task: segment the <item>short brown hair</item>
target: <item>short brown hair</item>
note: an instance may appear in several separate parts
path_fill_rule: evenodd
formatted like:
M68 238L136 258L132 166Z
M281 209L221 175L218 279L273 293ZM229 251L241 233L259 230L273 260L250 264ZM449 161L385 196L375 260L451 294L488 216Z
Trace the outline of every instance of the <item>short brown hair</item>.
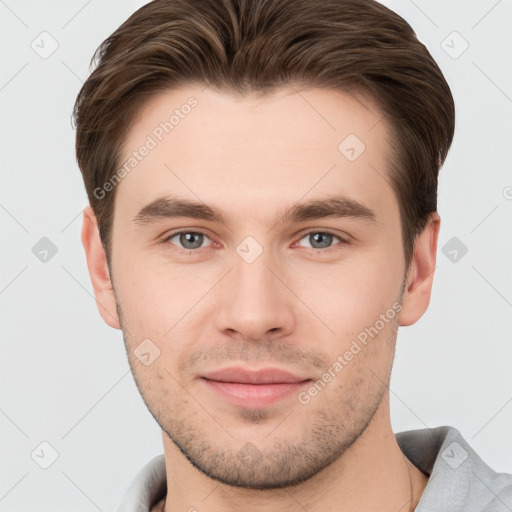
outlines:
M438 172L446 157L453 138L455 119L455 109L450 89L440 69L408 23L397 14L373 0L154 0L138 10L98 47L91 62L98 64L79 92L73 113L76 129L76 153L90 203L98 221L102 242L108 258L111 253L111 236L115 190L99 199L94 192L111 178L119 165L122 146L134 116L149 98L158 93L185 85L201 84L235 94L264 93L276 88L298 84L303 87L317 87L367 95L374 99L390 128L393 160L387 171L400 208L404 256L408 267L412 257L416 235L424 229L430 213L437 210Z

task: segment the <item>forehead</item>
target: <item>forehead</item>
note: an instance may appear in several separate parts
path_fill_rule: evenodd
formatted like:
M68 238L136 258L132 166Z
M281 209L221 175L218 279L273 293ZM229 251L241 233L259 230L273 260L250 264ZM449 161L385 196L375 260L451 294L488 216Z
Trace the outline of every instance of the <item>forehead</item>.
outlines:
M269 210L305 198L310 199L337 192L372 205L373 210L396 208L396 201L388 180L390 151L387 124L373 102L368 99L332 90L282 88L262 97L255 96L238 97L203 87L187 87L160 93L149 100L134 119L125 142L120 163L127 171L118 186L116 202L132 213L151 201L166 194L198 199L226 208L250 210L252 206L264 204Z

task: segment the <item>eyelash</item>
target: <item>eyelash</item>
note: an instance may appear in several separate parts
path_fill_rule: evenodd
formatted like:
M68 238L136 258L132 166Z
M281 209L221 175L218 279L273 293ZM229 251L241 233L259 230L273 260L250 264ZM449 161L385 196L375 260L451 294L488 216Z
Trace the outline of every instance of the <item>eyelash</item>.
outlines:
M322 248L304 247L303 248L318 254L320 253L324 254L338 249L340 245L346 245L350 243L333 232L326 230L311 230L301 235L297 242L312 234L317 234L330 235L339 240L339 242L329 247L321 249ZM169 234L171 235L166 236L162 242L164 244L169 244L171 239L178 235L187 233L200 234L212 240L205 232L198 230L182 230ZM209 247L202 247L195 249L190 249L182 248L174 244L179 252L186 255L197 254L203 249L207 249Z

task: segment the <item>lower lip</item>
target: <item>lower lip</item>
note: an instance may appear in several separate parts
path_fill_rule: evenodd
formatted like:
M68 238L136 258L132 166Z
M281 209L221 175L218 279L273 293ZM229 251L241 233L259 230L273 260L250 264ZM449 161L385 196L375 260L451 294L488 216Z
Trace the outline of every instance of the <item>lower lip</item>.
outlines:
M202 378L208 387L235 405L247 408L255 408L268 406L293 394L297 394L301 388L308 384L310 380L293 383L259 384L260 385L251 384L224 382L215 381Z

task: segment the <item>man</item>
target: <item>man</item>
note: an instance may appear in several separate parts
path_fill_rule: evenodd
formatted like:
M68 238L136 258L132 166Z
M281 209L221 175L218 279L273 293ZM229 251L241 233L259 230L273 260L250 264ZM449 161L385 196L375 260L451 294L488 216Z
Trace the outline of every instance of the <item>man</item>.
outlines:
M491 471L453 427L442 427L394 434L391 428L388 389L398 327L414 324L428 308L435 267L440 218L436 210L437 176L449 150L454 132L454 105L450 90L438 67L405 20L373 0L156 0L139 9L102 44L96 55L99 64L81 89L75 108L77 157L91 204L84 212L82 238L99 311L108 325L122 330L131 369L145 403L162 429L164 454L149 462L137 476L120 506L119 511L293 511L298 510L405 511L504 511L512 508L512 476Z

